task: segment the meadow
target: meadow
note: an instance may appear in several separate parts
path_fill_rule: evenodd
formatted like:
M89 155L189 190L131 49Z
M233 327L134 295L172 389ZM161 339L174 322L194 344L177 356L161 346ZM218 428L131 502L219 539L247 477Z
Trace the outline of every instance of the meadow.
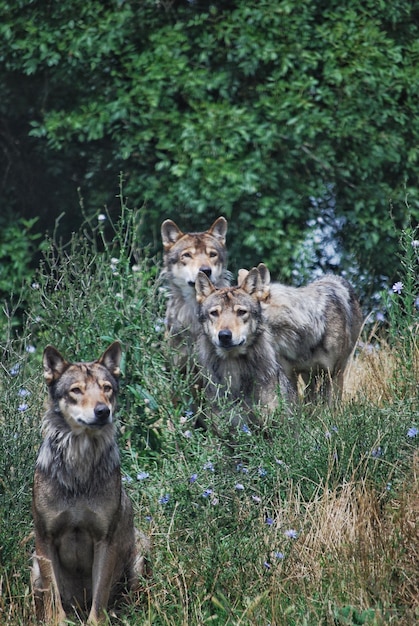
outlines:
M203 402L194 408L195 380L168 367L170 356L164 340L164 288L159 282L160 263L135 245L142 215L122 205L120 222L112 225L108 219L86 224L67 245L50 240L35 278L25 289L25 317L17 331L14 321L15 311L9 308L3 319L0 340L0 623L21 626L35 625L29 579L32 544L31 492L34 464L41 437L40 427L46 393L42 375L42 349L53 343L69 360L95 359L116 338L124 345L123 373L118 412L119 441L125 486L135 506L137 525L152 538L152 577L143 580L143 592L110 612L110 624L168 626L229 625L234 626L411 625L419 621L419 536L418 525L419 428L418 250L416 231L401 233L402 286L382 294L384 317L367 322L347 376L344 400L339 408L304 406L287 416L274 415L263 429L240 426L232 432L227 415L213 416ZM217 434L193 427L198 413L216 426ZM74 615L68 624L82 624L81 617Z

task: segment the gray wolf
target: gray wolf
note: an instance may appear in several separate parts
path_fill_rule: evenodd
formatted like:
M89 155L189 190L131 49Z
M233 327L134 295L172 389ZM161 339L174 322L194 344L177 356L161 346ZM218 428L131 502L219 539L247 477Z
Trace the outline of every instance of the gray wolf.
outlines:
M227 230L227 220L223 217L219 217L208 230L201 232L182 232L172 220L165 220L161 227L161 234L164 251L163 258L163 268L161 276L168 288L168 299L166 313L166 321L169 344L173 347L178 349L180 354L180 363L189 354L194 338L199 334L199 327L195 286L198 272L203 272L215 286L221 287L229 285L229 275L226 269L227 261L227 253L225 241Z
M302 287L290 287L276 282L271 283L269 269L263 264L258 264L262 284L260 296L264 318L272 333L278 360L281 364L291 384L293 401L297 399L298 377L301 376L305 385L305 396L308 401L322 399L331 404L342 397L345 368L358 339L363 320L359 302L350 283L341 277L327 274ZM239 283L243 281L247 275L247 270L239 270Z
M147 540L134 529L132 505L121 483L119 453L115 437L114 416L120 371L121 345L114 341L97 361L72 363L66 361L54 347L46 346L43 357L44 376L49 392L48 406L43 421L43 440L36 462L33 490L33 512L35 535L35 552L32 573L32 581L37 619L52 624L65 624L66 612L72 609L88 611L88 624L93 625L102 620L109 601L120 593L124 584L129 589L135 589L146 567L144 551L148 549Z
M239 405L238 421L255 420L254 407L263 412L272 412L279 406L278 389L286 396L288 392L288 382L276 358L273 339L267 325L263 322L261 302L262 288L259 271L254 267L239 286L216 288L205 273L199 271L196 283L196 296L198 304L198 317L201 328L197 341L198 360L202 368L203 375L207 378L206 395L215 405L223 398L232 404Z

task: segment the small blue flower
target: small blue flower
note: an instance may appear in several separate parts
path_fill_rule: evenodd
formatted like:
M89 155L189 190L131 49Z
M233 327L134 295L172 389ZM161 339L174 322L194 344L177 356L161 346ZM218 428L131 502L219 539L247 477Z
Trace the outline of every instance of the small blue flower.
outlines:
M244 490L244 485L240 483L236 483L235 488L238 491Z
M400 281L395 282L392 287L393 292L398 294L400 295L404 287L402 282Z
M380 311L379 310L376 314L376 321L379 322L384 322L385 320L385 315Z
M269 570L271 567L271 566L266 560L264 563L264 567Z
M250 436L251 432L247 424L243 424L241 428L242 432L246 433L244 434L249 434Z
M419 433L419 429L416 427L412 427L407 430L407 435L409 438L413 438L416 437Z
M380 458L384 453L383 448L382 450L381 446L378 446L378 447L372 450L371 455L374 458Z
M16 376L19 372L20 368L20 364L18 363L11 367L11 368L9 371L10 375L12 376Z
M285 558L285 557L284 553L277 551L278 552L274 552L274 557L279 560L281 560Z
M204 464L203 469L206 470L214 472L214 466L212 462L210 461L209 461Z
M294 529L289 529L285 531L284 530L284 535L289 538L292 539L296 539L298 536L298 532Z
M259 496L253 495L251 497L254 502L258 504L261 502L261 498Z
M24 398L22 397L27 397L31 395L31 392L28 390L24 388L20 388L18 392L18 396Z
M133 482L133 480L131 476L127 474L126 474L124 475L123 475L121 480L124 482L131 483Z
M258 473L260 477L263 477L267 475L267 470L261 467L258 468Z
M265 523L269 526L271 526L272 525L274 521L272 517L267 516L265 519Z
M204 498L208 498L212 493L212 489L208 489L210 488L206 489L202 494L203 499Z
M36 350L36 348L32 345L28 345L26 348L26 352L30 353L34 353Z
M190 483L192 484L197 480L198 476L198 475L199 474L195 473L193 474L192 474L189 480Z
M166 494L162 496L158 499L158 502L161 504L167 504L169 502L170 498L170 494Z
M28 404L24 403L23 403L18 406L18 411L23 412L27 410L28 408Z
M149 478L149 473L144 471L140 471L142 472L137 473L137 480L142 481L140 480L144 480L148 478Z

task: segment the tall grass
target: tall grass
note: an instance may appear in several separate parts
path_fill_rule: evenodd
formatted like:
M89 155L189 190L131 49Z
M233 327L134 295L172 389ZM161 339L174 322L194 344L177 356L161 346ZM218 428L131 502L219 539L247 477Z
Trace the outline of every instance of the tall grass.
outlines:
M1 344L0 393L0 624L35 625L29 583L30 554L33 547L30 502L34 462L40 439L40 423L45 392L42 380L41 354L46 344L52 343L70 359L95 359L114 338L124 345L123 378L119 404L120 444L125 485L134 503L137 525L151 536L153 544L153 576L144 582L144 592L110 618L113 624L179 626L209 624L225 625L412 624L419 618L417 595L419 551L418 532L418 372L417 313L409 303L417 286L417 254L405 255L409 294L391 292L388 303L390 333L373 324L364 330L363 348L358 351L348 377L344 404L333 412L324 407L305 407L285 420L278 414L264 431L240 427L233 433L222 417L205 413L216 429L195 430L191 405L193 383L166 366L171 358L164 340L164 293L158 279L160 263L135 245L142 212L128 210L121 200L121 220L113 226L109 220L86 224L67 247L51 240L37 276L26 296L29 302L24 328L17 339L6 328Z

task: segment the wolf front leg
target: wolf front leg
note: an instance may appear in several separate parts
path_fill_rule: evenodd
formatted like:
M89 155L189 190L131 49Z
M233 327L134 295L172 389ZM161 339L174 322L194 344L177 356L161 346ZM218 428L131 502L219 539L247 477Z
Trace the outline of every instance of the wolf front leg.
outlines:
M87 622L88 626L95 626L104 620L105 615L104 612L107 608L112 585L114 581L116 567L118 562L123 556L117 552L115 545L111 545L105 541L100 541L95 544L94 551L94 557L92 573L92 603Z
M53 555L46 555L47 550L38 543L37 552L34 554L31 575L32 588L34 597L36 618L38 622L50 625L64 625L66 622L66 615L62 605L61 598L54 570L53 563L54 559Z

